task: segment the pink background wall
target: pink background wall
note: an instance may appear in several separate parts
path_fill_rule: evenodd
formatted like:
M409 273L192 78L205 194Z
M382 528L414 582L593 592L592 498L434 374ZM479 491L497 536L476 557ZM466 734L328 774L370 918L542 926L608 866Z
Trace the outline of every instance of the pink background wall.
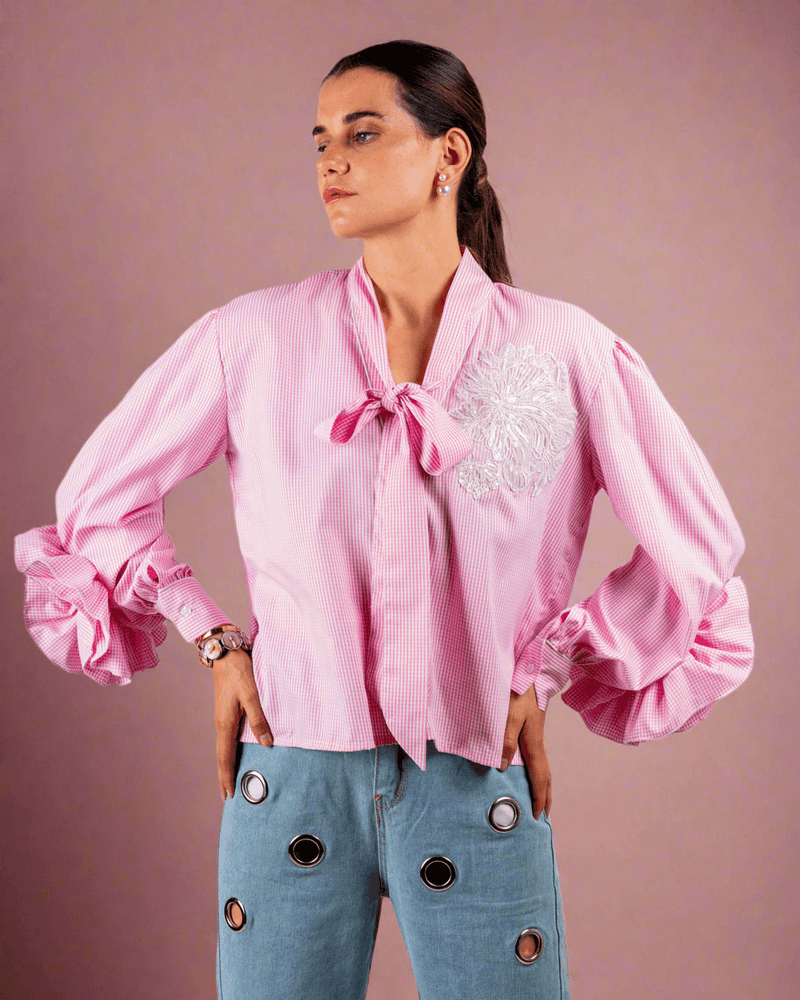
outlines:
M749 590L757 653L752 677L694 730L635 749L593 737L558 698L551 702L546 732L554 778L553 820L565 908L573 1000L788 997L797 975L797 574L798 166L798 57L800 10L796 2L436 3L414 0L392 10L373 3L51 2L6 3L0 18L0 81L7 136L3 141L2 322L6 438L4 595L6 644L2 712L2 991L5 997L214 998L216 855L221 805L216 777L212 678L172 626L158 666L122 690L70 676L45 660L22 621L23 578L12 564L12 535L55 520L54 491L80 446L141 373L195 318L242 293L355 263L363 244L334 238L317 192L312 139L319 82L338 57L374 42L405 36L449 48L466 62L488 109L488 170L505 210L510 267L517 286L581 305L637 348L715 468L742 527L748 548L738 568ZM178 552L220 604L242 622L250 615L224 462L172 491L166 521ZM628 560L635 543L600 494L572 602L587 596L610 569ZM367 998L413 1000L417 990L390 903L385 901Z

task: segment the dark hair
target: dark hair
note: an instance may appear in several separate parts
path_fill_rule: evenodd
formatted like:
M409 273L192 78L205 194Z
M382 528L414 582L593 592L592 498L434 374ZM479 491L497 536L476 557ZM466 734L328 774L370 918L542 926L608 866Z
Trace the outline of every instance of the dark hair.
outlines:
M472 249L481 266L493 281L513 285L506 258L500 206L495 192L488 180L483 154L486 144L486 123L482 100L475 82L461 60L448 50L407 39L400 39L370 46L339 60L323 80L341 76L349 70L359 67L369 67L392 75L397 80L397 103L417 121L421 131L431 139L440 137L453 127L461 128L468 136L472 147L472 155L458 187L457 232L459 243Z

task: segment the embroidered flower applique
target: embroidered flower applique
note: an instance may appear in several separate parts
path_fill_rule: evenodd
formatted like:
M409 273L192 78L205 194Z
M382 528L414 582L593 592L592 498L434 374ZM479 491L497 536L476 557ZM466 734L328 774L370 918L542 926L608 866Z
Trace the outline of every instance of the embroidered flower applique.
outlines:
M536 355L534 346L506 343L497 354L484 347L479 351L477 360L466 363L456 390L457 402L448 413L476 443L476 449L457 465L459 484L476 498L504 482L515 492L522 492L534 481L532 496L538 496L563 463L566 450L574 432L577 414L569 398L566 366L548 353Z

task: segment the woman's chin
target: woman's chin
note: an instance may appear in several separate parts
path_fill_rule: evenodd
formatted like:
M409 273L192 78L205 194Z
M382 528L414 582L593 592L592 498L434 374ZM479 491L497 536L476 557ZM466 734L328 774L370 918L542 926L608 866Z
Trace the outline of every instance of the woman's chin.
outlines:
M341 238L361 238L365 235L363 231L360 227L342 222L331 221L331 230L334 236Z

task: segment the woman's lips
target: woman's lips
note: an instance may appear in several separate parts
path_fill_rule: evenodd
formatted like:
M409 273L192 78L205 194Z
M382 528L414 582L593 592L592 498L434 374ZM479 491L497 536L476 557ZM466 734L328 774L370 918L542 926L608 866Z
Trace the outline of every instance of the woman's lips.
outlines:
M335 201L345 198L353 196L353 193L337 193L326 199L326 204L329 204Z

